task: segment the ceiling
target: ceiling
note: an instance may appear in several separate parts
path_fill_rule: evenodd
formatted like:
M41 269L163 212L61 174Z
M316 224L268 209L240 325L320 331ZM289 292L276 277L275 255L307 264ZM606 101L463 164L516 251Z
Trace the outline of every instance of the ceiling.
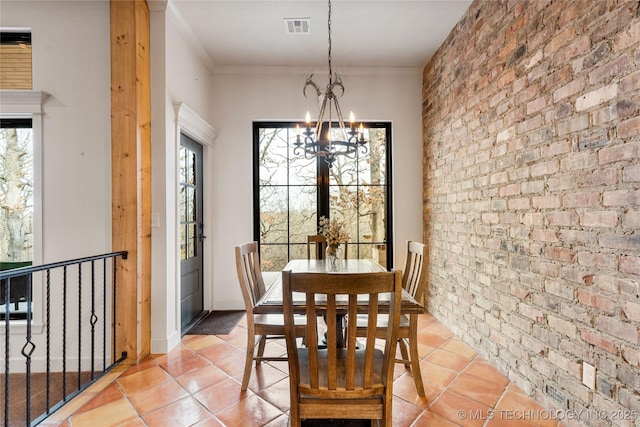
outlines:
M169 9L208 61L215 66L327 66L328 44L328 27L327 23L328 3L324 0L169 0ZM335 70L343 67L422 67L441 44L471 4L471 0L332 0L332 65ZM285 18L310 18L310 34L287 34Z

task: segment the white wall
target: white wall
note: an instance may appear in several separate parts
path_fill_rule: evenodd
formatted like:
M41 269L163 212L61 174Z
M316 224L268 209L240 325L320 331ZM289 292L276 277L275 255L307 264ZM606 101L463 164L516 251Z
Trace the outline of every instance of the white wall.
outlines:
M181 129L203 145L205 161L211 155L212 129L201 117L210 117L211 74L205 62L201 59L185 31L170 9L166 11L166 1L151 1L150 6L151 37L152 137L152 211L159 219L158 227L152 228L152 264L151 353L165 353L180 343L180 272L179 257L177 192L178 184L177 171L178 163L179 134ZM196 118L198 122L196 127L192 121L180 123L176 109L178 104L183 115L186 110L191 119ZM205 285L204 296L206 309L211 305L211 287ZM211 269L207 267L205 271L205 283L211 283ZM209 240L205 240L205 256L212 253ZM205 266L211 265L211 259L205 259ZM205 216L211 209L205 205Z
M260 120L302 120L308 108L314 116L314 102L306 100L302 94L302 88L309 73L314 71L318 77L326 76L326 70L235 67L214 69L212 97L212 118L219 133L213 148L213 172L215 185L211 194L214 208L210 220L214 227L210 233L213 238L213 309L242 309L243 303L235 272L234 246L253 239L252 220L252 122ZM363 69L337 70L342 78L346 91L339 103L346 114L352 109L358 120L383 120L392 122L393 196L394 213L395 266L402 269L404 264L405 240L422 240L422 188L421 69Z
M43 105L42 130L42 221L43 235L39 236L42 258L34 261L40 264L111 252L110 75L109 1L61 1L39 2L2 0L0 19L0 26L31 28L32 38L33 89L51 94ZM34 369L41 369L45 337L41 334L42 306L34 307L34 341L37 350L34 354ZM52 326L60 325L60 310L52 310ZM22 360L18 352L24 341L20 342L12 348L11 354ZM12 322L12 331L24 333L24 328ZM61 293L59 287L51 290L57 294Z

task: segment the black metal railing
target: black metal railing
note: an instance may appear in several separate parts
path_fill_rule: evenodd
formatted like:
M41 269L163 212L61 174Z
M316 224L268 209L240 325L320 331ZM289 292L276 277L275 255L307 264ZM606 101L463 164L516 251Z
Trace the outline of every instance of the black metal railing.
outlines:
M117 356L115 319L117 319L116 304L117 276L116 261L118 257L127 259L127 252L122 251L43 265L19 268L0 272L0 290L3 294L4 312L4 370L0 375L4 383L3 393L4 403L0 415L4 416L4 426L34 426L38 424L126 358L126 351ZM26 296L22 296L24 315L20 320L11 320L12 298L12 282L26 287Z

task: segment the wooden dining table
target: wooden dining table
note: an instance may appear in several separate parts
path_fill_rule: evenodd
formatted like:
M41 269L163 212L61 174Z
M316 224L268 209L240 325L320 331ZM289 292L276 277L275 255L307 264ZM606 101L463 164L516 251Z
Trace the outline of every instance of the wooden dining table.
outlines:
M303 259L295 259L288 262L282 271L291 271L295 273L315 273L348 274L388 271L372 259L358 259L338 260L334 267L327 260ZM253 312L259 314L278 313L283 313L282 279L282 275L278 274L268 286L264 294L257 303ZM420 314L425 312L424 307L403 289L401 309L402 314ZM293 299L294 313L305 313L305 295L301 293L293 293ZM379 313L389 313L389 294L380 295L379 308Z
M372 259L357 259L339 260L334 264L327 260L303 259L296 259L288 262L282 271L291 271L295 273L315 273L348 274L376 272L388 271ZM254 314L283 313L282 274L278 274L271 282L254 308ZM425 308L407 292L403 289L401 308L401 314L420 314L425 312ZM295 313L304 314L306 308L305 293L293 293L293 308ZM378 303L379 313L388 313L391 294L381 294ZM358 300L360 305L365 307L369 304L367 300ZM344 304L345 308L347 304L346 298ZM343 322L339 321L338 326Z

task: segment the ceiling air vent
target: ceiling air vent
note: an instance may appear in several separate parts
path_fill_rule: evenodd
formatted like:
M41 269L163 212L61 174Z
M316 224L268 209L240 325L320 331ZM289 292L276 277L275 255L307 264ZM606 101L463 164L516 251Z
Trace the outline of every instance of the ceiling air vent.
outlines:
M285 18L285 22L286 26L287 34L310 34L310 18Z

